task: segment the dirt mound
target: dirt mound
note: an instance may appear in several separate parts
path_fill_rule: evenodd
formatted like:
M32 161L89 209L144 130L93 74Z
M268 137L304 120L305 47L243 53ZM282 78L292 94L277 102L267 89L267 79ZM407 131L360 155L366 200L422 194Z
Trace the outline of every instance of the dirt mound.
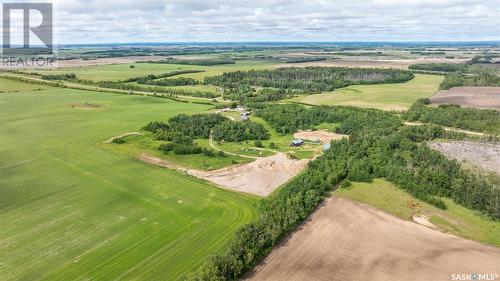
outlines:
M434 142L427 144L432 148L437 150L450 158L460 161L465 161L481 168L500 174L500 144L463 141L456 141L452 142Z
M247 280L272 281L315 280L378 280L382 281L393 280L452 280L452 274L500 274L500 249L439 232L412 222L402 220L366 205L339 198L330 198L303 226L278 248L277 248L249 275Z
M290 159L283 153L279 153L269 157L258 158L255 162L233 166L209 172L196 171L191 171L190 174L205 179L223 187L234 190L262 196L267 196L280 186L295 176L305 168L309 160L296 160Z
M340 140L344 138L348 138L348 136L347 135L337 134L322 130L318 130L316 131L299 131L294 134L294 138L298 138L313 141L319 140L323 143L329 143L333 140Z
M116 139L122 138L124 137L138 135L142 135L142 133L138 132L127 132L129 133L125 133L111 138L105 141L105 143L111 143Z
M456 104L465 107L470 107L484 109L493 109L500 110L500 87L455 87L448 90L439 91L436 95L431 98L431 102L435 104Z

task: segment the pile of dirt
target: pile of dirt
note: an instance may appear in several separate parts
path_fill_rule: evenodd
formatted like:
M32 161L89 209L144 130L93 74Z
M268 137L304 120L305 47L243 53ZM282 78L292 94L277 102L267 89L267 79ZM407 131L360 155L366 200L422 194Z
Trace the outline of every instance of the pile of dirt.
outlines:
M317 280L381 280L452 280L452 274L467 274L476 273L485 274L500 273L500 249L440 232L412 222L402 220L366 205L339 198L330 198L301 228L279 247L272 251L270 255L248 276L246 280L272 281Z
M427 144L432 148L453 159L460 161L465 161L478 167L500 174L500 144L464 141L454 141L452 142L434 142Z
M329 143L333 140L340 140L344 138L348 138L348 136L347 135L337 134L322 130L319 130L315 131L299 131L294 134L294 138L303 139L305 140L316 141L318 140L323 143Z
M253 194L262 196L266 196L272 193L277 188L291 179L303 170L310 160L298 160L290 159L283 153L278 153L272 156L259 158L253 162L229 167L207 172L201 171L193 172L192 170L189 174L205 179L218 185L229 189Z
M483 109L493 109L500 110L500 87L455 87L448 90L439 91L436 95L431 98L431 102L434 104L455 104L459 105L463 107L469 107Z
M125 133L111 138L105 141L105 143L111 143L116 139L127 137L127 136L142 135L142 133L138 132L127 132L129 133Z

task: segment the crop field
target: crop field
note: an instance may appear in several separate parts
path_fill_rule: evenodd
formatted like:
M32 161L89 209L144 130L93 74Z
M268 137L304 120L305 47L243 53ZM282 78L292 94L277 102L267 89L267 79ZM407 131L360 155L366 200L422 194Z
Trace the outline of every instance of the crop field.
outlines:
M152 279L177 280L200 265L209 255L222 249L238 227L256 218L255 198L220 189L204 181L183 175L173 171L141 162L128 155L110 152L97 146L102 141L139 128L151 120L164 120L176 114L202 112L210 107L203 105L179 103L168 100L147 97L100 93L28 85L2 80L0 86L0 198L0 280L99 280ZM31 91L33 87L47 90ZM20 92L7 93L21 88Z
M105 80L116 81L123 80L134 77L145 76L152 74L156 75L168 72L180 70L204 70L204 72L179 75L174 78L185 77L201 80L205 77L219 75L230 71L269 68L273 67L273 63L260 61L239 61L233 64L210 66L199 66L193 65L171 64L143 63L119 64L105 65L69 68L58 70L43 71L39 73L45 74L49 73L51 74L74 73L81 79L97 81ZM135 68L130 68L132 64Z
M417 99L421 98L430 97L436 93L443 78L442 76L417 74L415 78L406 83L396 84L362 85L357 85L339 89L334 92L318 94L298 98L298 100L304 103L316 105L337 105L354 106L368 108L376 108L384 110L395 110L399 111L408 109Z
M272 251L260 265L243 280L261 281L290 280L296 281L307 280L327 281L332 280L449 280L451 274L458 272L498 272L500 249L440 232L415 223L403 220L365 204L361 204L348 199L335 196L326 200L314 214L291 235Z

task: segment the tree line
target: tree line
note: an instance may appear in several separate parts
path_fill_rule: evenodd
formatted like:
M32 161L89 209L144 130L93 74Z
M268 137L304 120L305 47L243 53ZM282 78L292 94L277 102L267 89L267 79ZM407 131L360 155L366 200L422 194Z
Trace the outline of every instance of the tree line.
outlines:
M468 108L462 108L458 105L451 105L447 104L441 105L437 108L428 106L430 103L430 99L419 99L402 116L406 121L418 121L426 123L432 123L444 126L494 134L500 134L500 112L495 110Z
M257 220L244 226L237 231L227 250L210 258L196 271L186 277L187 280L237 280L250 270L284 238L309 216L335 186L339 186L344 181L370 181L376 177L383 177L417 197L440 208L446 208L446 204L438 197L448 197L469 208L479 210L496 219L500 219L500 190L489 182L461 168L458 162L448 159L439 153L427 147L423 142L437 138L454 137L454 133L447 132L438 126L405 127L397 116L382 111L344 107L323 107L319 111L315 108L300 110L297 106L283 105L274 105L269 111L279 112L293 122L297 122L296 113L300 111L305 120L298 123L304 128L311 126L319 120L326 121L334 119L341 123L340 131L349 128L351 132L350 139L332 142L332 148L310 163L305 171L283 187L276 195L265 199L259 206L259 216ZM350 124L353 119L361 124ZM375 122L368 121L375 117ZM307 111L316 112L310 115ZM320 116L315 119L316 113Z
M359 84L399 83L405 82L414 78L414 75L409 71L392 69L354 68L330 67L307 67L303 68L281 68L273 70L260 70L240 71L225 73L219 76L205 78L205 83L220 86L226 88L236 88L242 84L253 86L283 89L292 89L313 92L332 91L338 88Z
M212 66L228 64L235 64L235 61L227 59L201 59L195 60L197 59L188 60L170 59L166 59L168 60L148 61L139 61L136 63L143 63L164 64L174 64L189 65L208 66Z

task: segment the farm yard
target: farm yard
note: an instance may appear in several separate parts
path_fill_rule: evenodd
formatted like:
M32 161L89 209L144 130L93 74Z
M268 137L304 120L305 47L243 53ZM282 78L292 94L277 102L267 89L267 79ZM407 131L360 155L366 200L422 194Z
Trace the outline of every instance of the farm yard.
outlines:
M459 105L463 107L470 107L482 109L493 109L500 110L500 87L455 87L448 90L444 90L440 91L430 99L433 104L454 104Z
M430 97L436 93L443 78L439 76L431 75L424 75L420 74L408 82L401 84L360 85L351 86L339 89L333 92L305 96L295 99L301 102L314 105L340 105L382 109L383 110L392 110L399 111L408 109L417 99Z

